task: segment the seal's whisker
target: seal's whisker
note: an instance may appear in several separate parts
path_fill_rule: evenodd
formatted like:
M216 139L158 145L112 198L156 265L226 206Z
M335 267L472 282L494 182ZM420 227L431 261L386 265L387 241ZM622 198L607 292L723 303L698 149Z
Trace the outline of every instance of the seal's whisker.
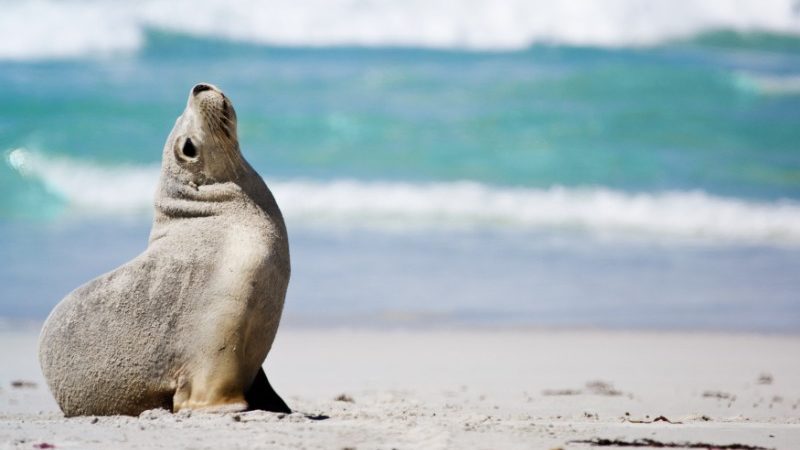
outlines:
M224 121L220 121L220 127L224 132L225 134L228 139L232 140L233 138L232 139L233 134L231 130L231 125L233 125L229 122Z
M230 152L224 149L230 145L226 146L221 144L218 138L219 134L214 134L213 137L215 144L220 150L224 155L226 168L235 175L237 176L239 175L238 164L234 161ZM229 139L228 144L232 143Z

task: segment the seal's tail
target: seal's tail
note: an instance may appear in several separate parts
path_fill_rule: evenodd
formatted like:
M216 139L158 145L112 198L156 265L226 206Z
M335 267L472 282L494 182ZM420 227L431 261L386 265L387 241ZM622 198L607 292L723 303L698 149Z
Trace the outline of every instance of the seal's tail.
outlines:
M262 367L256 376L254 381L250 388L245 394L245 398L248 404L248 410L261 410L273 412L288 413L292 412L288 406L275 391L270 384Z

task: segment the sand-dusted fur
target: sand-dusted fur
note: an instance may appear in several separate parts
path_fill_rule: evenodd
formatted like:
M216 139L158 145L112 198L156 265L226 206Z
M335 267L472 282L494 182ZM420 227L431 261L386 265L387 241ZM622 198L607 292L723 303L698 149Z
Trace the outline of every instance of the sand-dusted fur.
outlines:
M60 407L66 416L85 415L137 414L150 408L233 410L252 408L289 411L270 386L260 367L270 349L278 327L290 274L289 248L283 217L269 189L240 153L233 105L217 87L200 83L193 88L186 107L165 143L160 181L155 200L155 217L147 250L128 263L76 289L57 305L44 325L40 339L39 357L43 372Z

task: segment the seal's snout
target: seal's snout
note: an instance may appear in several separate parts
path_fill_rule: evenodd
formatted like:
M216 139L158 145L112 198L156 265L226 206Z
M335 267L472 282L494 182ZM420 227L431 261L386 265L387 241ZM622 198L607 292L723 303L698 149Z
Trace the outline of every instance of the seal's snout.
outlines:
M192 90L192 95L196 95L195 96L204 91L210 90L214 90L214 89L211 85L203 83L198 83L200 84L195 85Z
M199 83L192 87L187 103L187 110L188 116L193 117L198 124L204 129L229 140L236 140L236 115L231 102L221 89L210 83Z

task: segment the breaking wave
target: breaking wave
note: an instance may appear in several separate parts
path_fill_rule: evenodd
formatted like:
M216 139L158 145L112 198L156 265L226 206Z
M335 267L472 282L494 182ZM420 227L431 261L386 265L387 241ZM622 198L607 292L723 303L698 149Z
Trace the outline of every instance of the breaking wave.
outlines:
M539 43L608 47L655 45L669 40L686 38L705 32L723 30L800 35L800 7L795 0L611 0L601 2L587 2L583 0L466 0L444 1L410 0L312 0L300 2L289 0L198 0L119 2L108 0L30 0L26 1L0 1L0 59L36 59L81 57L135 51L143 46L149 29L261 44L288 46L399 46L454 49L515 50Z
M681 191L657 193L630 193L603 188L569 188L557 186L545 189L490 186L474 182L451 182L419 183L343 180L319 181L285 180L268 180L290 224L350 228L366 227L381 230L491 228L519 230L571 230L613 235L800 244L800 203L790 201L756 202L710 195L701 191ZM127 166L105 167L65 158L50 157L21 148L6 153L6 163L29 181L40 183L50 193L65 202L72 214L89 216L128 214L149 214L160 169L156 166Z

